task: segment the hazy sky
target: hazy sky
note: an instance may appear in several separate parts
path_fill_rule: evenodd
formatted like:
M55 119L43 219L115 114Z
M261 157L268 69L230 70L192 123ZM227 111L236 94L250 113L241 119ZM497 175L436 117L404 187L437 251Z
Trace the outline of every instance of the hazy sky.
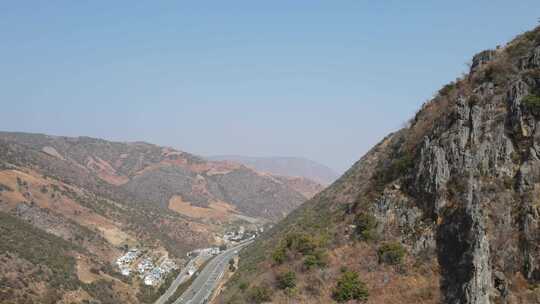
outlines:
M201 155L222 154L238 154L256 156L303 156L341 170L347 168L387 133L400 127L418 107L445 83L454 79L467 69L466 64L475 52L504 43L515 35L536 25L540 16L540 1L359 1L314 0L252 1L144 1L69 1L0 1L0 130L34 132L73 136L83 135L123 141L140 140L170 146Z

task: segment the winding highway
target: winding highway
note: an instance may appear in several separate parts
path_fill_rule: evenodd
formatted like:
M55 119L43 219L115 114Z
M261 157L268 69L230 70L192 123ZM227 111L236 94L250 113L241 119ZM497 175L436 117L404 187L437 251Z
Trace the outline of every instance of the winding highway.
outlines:
M173 303L176 304L204 304L209 300L223 275L226 269L229 265L229 261L243 248L253 242L252 239L241 244L226 250L218 255L208 263L193 282L191 286Z
M189 273L190 268L193 268L195 263L195 259L193 259L189 261L189 262L180 273L165 292L164 294L160 296L160 298L153 304L165 304L169 298L173 295L180 285L187 281L191 276ZM211 257L209 256L205 256L202 261L203 263Z

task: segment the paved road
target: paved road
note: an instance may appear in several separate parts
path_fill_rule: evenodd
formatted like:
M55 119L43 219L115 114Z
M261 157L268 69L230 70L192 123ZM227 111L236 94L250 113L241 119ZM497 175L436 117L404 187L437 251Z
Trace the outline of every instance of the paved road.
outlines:
M253 242L252 240L246 242L229 249L218 255L212 260L208 264L200 273L189 288L183 293L181 297L176 300L173 304L202 304L207 303L208 300L217 286L226 268L229 264L229 261L243 248Z
M189 276L189 270L193 265L194 267L195 259L193 259L189 261L189 262L179 274L163 295L153 304L162 304L166 303L168 299L172 296L179 286L188 280L191 276L190 274ZM201 262L203 263L211 257L212 256L203 256Z

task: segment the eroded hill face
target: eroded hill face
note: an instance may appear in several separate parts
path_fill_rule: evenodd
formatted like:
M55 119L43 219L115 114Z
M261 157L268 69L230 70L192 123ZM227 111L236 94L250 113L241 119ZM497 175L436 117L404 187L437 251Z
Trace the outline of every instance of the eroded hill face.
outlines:
M422 107L408 127L388 136L361 159L334 184L290 214L285 220L242 254L240 269L218 301L224 303L321 303L356 301L374 303L540 303L540 248L539 229L540 145L538 131L540 124L540 27L520 36L503 48L483 52L474 57L470 74L444 87L434 99Z
M131 203L151 205L157 204L163 208L167 208L173 196L181 196L183 200L197 207L205 207L218 202L229 204L231 208L245 215L277 221L301 203L305 198L302 194L281 181L269 175L259 173L236 163L220 161L214 162L204 160L188 153L144 143L119 143L83 137L79 138L56 137L37 134L11 133L0 133L0 140L16 151L32 155L12 156L26 158L27 163L38 167L40 171L69 180L83 187L93 187L96 192L112 192L113 197ZM101 184L106 184L106 189L100 189Z
M159 262L167 256L180 264L187 251L219 244L221 236L227 227L277 221L305 200L304 196L282 180L256 172L241 165L224 162L209 162L188 153L144 143L117 143L88 138L71 138L19 133L0 133L0 281L0 303L79 303L85 300L94 300L103 303L150 303L163 291L156 288L144 287L139 279L123 277L112 263L129 248L142 248Z

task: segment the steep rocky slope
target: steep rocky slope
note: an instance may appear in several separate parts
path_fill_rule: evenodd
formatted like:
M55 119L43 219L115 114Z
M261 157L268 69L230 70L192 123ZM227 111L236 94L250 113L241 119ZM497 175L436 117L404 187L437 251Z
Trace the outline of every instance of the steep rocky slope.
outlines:
M366 301L370 303L540 303L540 198L540 27L519 36L504 47L479 53L473 58L470 73L443 87L433 99L425 104L406 127L388 136L370 151L330 187L304 204L242 254L240 268L218 300L219 303L318 303Z
M250 224L255 221L265 222L278 220L306 199L303 195L278 178L256 172L241 165L224 162L209 162L191 154L145 143L118 143L84 137L72 138L33 134L0 132L0 303L80 303L86 301L93 303L151 303L161 290L143 286L137 276L123 277L112 263L129 248L142 248L156 260L168 257L180 264L187 251L219 243L219 237L227 227Z
M208 159L215 160L225 160L237 162L253 168L258 171L265 172L275 175L294 177L302 177L316 182L325 185L329 184L337 179L338 175L335 171L323 165L308 159L293 157L253 157L234 155L222 155L220 156L212 156Z

